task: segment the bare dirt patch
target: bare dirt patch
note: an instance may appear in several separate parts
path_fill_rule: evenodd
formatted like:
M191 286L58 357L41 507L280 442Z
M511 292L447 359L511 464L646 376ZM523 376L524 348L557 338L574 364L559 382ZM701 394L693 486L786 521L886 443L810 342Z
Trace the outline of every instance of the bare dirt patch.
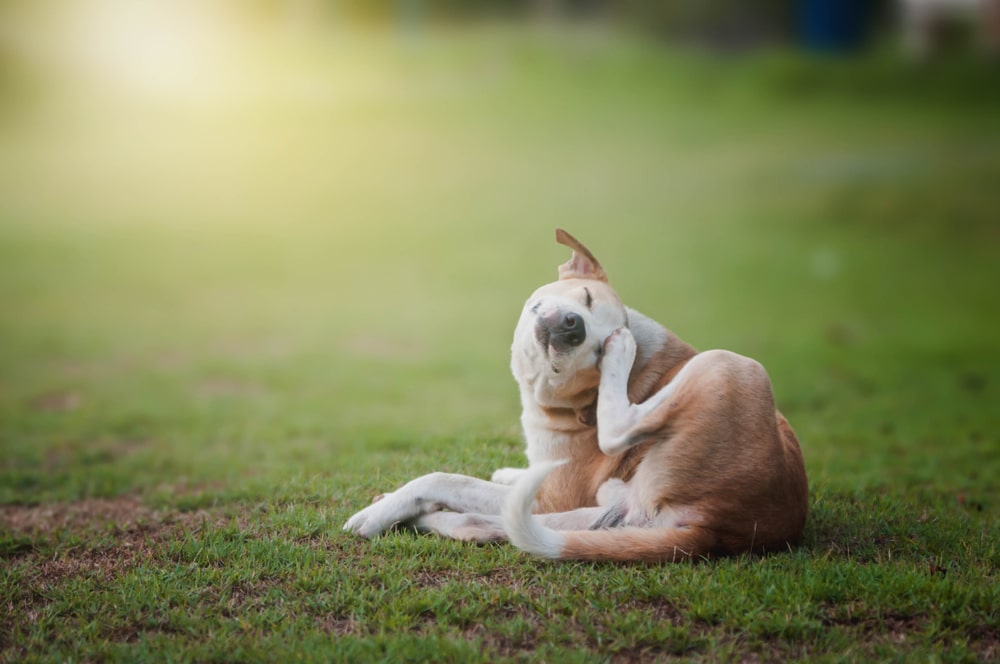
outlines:
M43 412L68 412L80 408L83 403L83 399L80 394L73 392L54 391L39 394L29 400L28 405L31 410Z
M1000 630L986 626L975 630L969 635L971 648L982 661L997 661L1000 656Z
M133 495L110 499L96 499L31 506L0 505L0 531L20 542L18 546L8 548L0 556L13 562L22 561L28 570L28 589L48 586L68 577L85 575L109 578L152 558L160 544L178 537L182 532L214 518L209 512L182 512L149 508Z
M324 632L333 636L339 637L360 635L364 633L359 622L350 617L343 617L331 615L317 617L316 622L317 627Z
M23 634L38 622L60 586L71 579L87 579L98 588L144 564L162 558L166 544L194 530L207 521L216 522L219 518L210 512L183 512L150 508L133 495L107 499L96 499L29 506L0 505L0 532L3 536L3 547L0 551L0 566L7 566L18 581L0 599L0 623L7 623L10 629L0 635L0 653L10 654L18 634Z
M110 527L123 530L129 530L141 524L174 520L177 516L154 510L146 506L137 497L126 496L112 499L89 499L76 502L65 502L31 506L9 505L0 506L0 528L16 535L49 535L58 531L82 531L89 532Z

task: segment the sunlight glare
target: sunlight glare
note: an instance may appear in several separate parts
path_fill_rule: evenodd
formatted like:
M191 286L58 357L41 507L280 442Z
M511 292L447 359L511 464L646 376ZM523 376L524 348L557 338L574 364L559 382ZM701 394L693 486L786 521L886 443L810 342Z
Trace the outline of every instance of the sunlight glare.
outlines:
M205 4L182 0L150 0L139 2L124 0L102 0L88 3L79 20L77 35L78 45L85 63L106 83L132 93L157 98L190 98L203 96L221 84L226 76L227 55L231 56L233 38L224 16L210 10Z

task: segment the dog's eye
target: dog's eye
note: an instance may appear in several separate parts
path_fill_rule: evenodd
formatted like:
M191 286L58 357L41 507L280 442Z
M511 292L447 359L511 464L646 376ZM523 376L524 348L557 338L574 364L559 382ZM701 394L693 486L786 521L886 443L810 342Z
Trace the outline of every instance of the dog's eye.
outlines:
M587 308L590 309L592 308L593 300L592 296L588 288L584 288L585 294L585 303Z

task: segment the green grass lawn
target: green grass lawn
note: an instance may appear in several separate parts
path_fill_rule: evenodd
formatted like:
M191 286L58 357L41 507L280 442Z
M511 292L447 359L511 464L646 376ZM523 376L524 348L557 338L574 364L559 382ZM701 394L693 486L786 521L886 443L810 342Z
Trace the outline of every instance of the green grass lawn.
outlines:
M44 94L7 114L0 144L0 652L2 660L645 661L654 659L986 661L1000 657L1000 306L1000 102L991 70L914 69L900 63L808 63L783 54L724 59L672 52L623 38L486 29L408 39L374 36L276 46L248 89L210 105L120 99L101 89ZM779 405L800 435L811 484L810 518L802 545L785 554L652 567L541 562L508 546L476 546L399 532L369 542L345 535L339 527L374 495L433 469L487 476L500 465L523 465L517 390L507 368L510 339L522 302L567 256L552 240L555 226L565 227L595 250L626 303L656 318L698 348L725 347L760 359L771 373Z

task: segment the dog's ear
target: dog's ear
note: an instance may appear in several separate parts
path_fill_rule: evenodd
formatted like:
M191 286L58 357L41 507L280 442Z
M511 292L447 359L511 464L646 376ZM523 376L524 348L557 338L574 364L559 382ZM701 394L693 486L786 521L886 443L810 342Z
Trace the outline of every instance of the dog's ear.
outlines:
M591 404L575 410L577 419L581 424L590 427L596 427L597 423L597 402L596 398Z
M558 268L559 279L569 279L573 278L590 279L608 282L605 271L597 260L587 248L575 238L560 227L556 232L556 241L573 249L573 254L570 260Z

